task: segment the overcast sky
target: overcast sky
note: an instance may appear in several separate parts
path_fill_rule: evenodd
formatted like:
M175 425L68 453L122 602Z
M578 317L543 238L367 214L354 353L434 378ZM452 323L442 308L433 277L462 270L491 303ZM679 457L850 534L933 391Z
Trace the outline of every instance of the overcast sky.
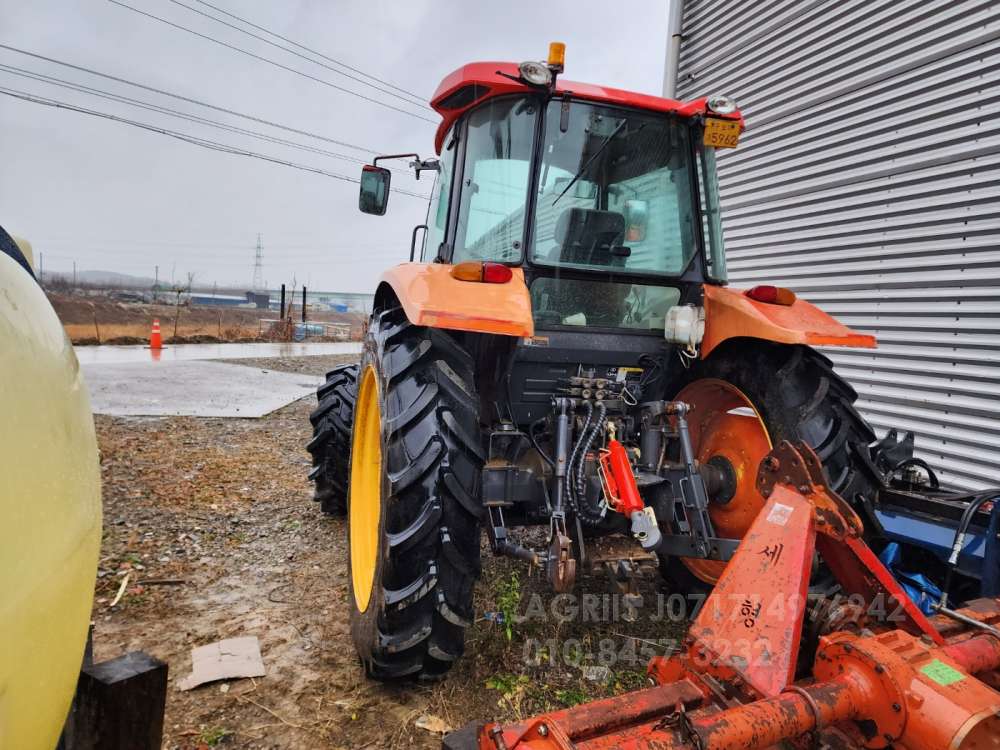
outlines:
M321 291L370 291L383 268L407 258L411 228L424 220L426 201L393 193L386 217L364 216L357 211L357 185L243 156L220 153L108 120L0 95L0 226L32 241L47 270L102 269L152 277L158 263L161 279L182 279L191 271L200 283L250 285L257 232L264 238L264 277L271 287L294 279ZM240 33L179 5L222 16L197 0L121 0L131 6L434 121L435 125L347 94L103 0L0 0L0 43L382 153L415 151L431 157L437 116ZM665 0L628 0L612 3L515 1L485 3L453 1L209 0L215 6L428 100L443 76L468 61L543 59L551 39L567 43L567 78L659 94L662 84L666 15ZM0 70L0 87L108 113L355 178L360 164L182 120ZM0 63L324 150L365 159L364 152L255 123L0 48ZM428 194L431 180L394 175L394 187Z

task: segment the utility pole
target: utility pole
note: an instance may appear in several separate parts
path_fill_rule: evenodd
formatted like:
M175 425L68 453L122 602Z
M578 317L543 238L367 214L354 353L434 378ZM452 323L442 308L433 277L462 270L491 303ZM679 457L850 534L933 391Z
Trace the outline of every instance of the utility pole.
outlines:
M667 40L664 70L663 97L672 99L676 98L676 94L680 48L682 40L682 32L684 8L684 0L667 0Z
M261 234L258 232L252 283L252 291L259 292L263 290L263 280L262 257L263 250Z

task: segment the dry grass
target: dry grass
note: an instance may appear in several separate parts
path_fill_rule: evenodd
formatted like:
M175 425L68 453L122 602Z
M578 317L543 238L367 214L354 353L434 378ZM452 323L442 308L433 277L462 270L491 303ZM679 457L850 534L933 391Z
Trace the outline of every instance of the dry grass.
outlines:
M65 324L64 327L72 342L79 343L87 341L106 342L118 339L150 339L151 324L92 324ZM221 340L232 341L243 339L255 339L259 335L257 326L221 326L208 324L189 324L179 323L175 334L181 338L201 336L215 337ZM161 319L161 331L165 341L175 336L172 321Z

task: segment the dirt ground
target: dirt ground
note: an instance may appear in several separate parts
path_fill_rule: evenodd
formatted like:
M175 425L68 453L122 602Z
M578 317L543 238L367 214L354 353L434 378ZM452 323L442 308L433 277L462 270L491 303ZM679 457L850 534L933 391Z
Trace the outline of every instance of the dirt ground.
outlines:
M86 297L48 291L48 296L73 344L135 344L148 342L152 320L159 319L164 342L195 343L256 340L261 339L261 319L277 319L278 312L267 310L162 304L125 303L105 297ZM350 341L359 339L364 316L355 313L311 312L307 316L311 321L335 323L348 326Z
M378 685L365 679L350 642L347 608L346 533L344 519L324 517L313 502L307 479L310 397L260 419L136 418L96 417L104 483L105 531L93 612L95 656L100 660L141 649L170 664L164 748L439 748L441 731L477 718L511 719L642 686L647 657L664 651L684 628L678 602L665 600L655 574L642 584L643 608L630 613L612 583L601 572L579 576L576 596L554 596L539 575L521 563L491 557L485 544L483 574L477 590L475 622L468 632L466 654L445 680L431 684ZM258 636L267 676L210 684L182 693L175 684L190 671L190 648L240 634ZM307 357L282 360L240 360L238 364L321 374L346 357ZM117 605L110 606L127 575L123 596Z

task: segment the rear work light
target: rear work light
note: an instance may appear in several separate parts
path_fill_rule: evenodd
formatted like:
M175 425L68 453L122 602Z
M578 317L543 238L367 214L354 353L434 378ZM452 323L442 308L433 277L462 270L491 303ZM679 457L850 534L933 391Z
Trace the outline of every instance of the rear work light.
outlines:
M797 298L794 292L786 288L769 285L758 285L744 292L746 296L756 301L771 304L775 304L789 306L795 302Z
M486 261L470 261L457 264L451 268L450 275L456 280L497 284L509 282L513 276L511 268L501 263Z

